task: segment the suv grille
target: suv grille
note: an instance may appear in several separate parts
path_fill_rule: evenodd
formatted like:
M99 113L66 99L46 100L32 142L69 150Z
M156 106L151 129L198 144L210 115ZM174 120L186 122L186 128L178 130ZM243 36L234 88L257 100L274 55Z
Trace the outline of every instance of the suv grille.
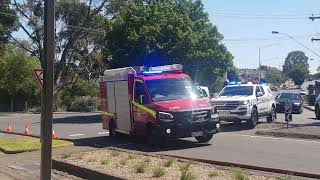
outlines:
M235 109L240 105L239 101L216 101L218 102L213 102L213 103L216 107L217 110L233 110Z

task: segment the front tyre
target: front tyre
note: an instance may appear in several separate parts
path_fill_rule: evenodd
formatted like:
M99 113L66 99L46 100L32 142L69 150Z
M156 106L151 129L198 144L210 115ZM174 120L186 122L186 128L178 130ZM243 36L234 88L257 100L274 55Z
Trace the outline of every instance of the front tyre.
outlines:
M147 127L146 137L148 145L153 146L164 146L167 142L167 138L164 136L160 136L160 135L156 133L155 128L151 126Z
M196 140L201 143L206 143L210 141L212 139L213 135L214 134L206 134L206 135L195 137Z
M251 117L247 122L248 126L253 129L258 123L258 112L256 108L253 108L251 113Z
M268 117L267 118L267 122L270 123L275 122L276 118L276 111L275 107L272 107L271 111Z

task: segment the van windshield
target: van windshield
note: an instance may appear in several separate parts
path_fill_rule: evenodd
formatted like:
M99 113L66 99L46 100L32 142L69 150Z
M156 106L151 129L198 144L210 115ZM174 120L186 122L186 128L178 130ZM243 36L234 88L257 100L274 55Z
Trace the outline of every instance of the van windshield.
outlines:
M219 95L220 96L248 96L253 95L253 86L230 86L228 87L229 86L225 87Z
M152 101L164 101L178 99L194 98L201 97L201 93L190 78L182 78L180 79L167 79L147 80L146 82Z

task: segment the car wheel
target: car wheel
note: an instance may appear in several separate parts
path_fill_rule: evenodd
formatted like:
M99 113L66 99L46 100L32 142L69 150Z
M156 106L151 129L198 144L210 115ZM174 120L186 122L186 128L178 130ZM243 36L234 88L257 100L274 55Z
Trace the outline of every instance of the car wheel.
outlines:
M250 128L254 128L258 123L258 112L256 108L253 108L251 114L251 118L247 121L247 125L248 124Z
M210 141L212 139L213 135L214 134L206 134L206 135L195 137L196 140L201 143L206 143Z
M272 107L270 114L267 118L267 121L268 123L275 122L276 116L276 111L274 107Z
M320 120L320 109L318 105L317 105L315 109L316 119Z

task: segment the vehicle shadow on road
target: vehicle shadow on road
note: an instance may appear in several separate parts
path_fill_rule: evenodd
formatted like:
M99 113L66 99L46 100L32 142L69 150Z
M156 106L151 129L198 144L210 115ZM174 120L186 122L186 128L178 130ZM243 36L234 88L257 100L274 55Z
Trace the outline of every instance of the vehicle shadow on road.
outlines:
M194 141L187 139L180 139L168 140L168 141L165 145L153 146L147 144L145 140L141 137L134 137L128 136L122 135L124 136L114 138L107 136L94 137L90 138L86 138L74 140L75 147L76 146L88 146L98 148L106 148L113 147L125 149L130 150L146 152L158 152L176 150L184 149L188 149L200 147L209 146L212 144L208 143L198 143Z
M84 124L97 123L101 123L101 115L90 115L88 116L72 116L68 117L54 118L53 120L53 124L60 124L58 123L65 124Z
M221 132L230 132L241 131L250 130L251 128L245 123L238 124L236 123L225 123L221 124Z

